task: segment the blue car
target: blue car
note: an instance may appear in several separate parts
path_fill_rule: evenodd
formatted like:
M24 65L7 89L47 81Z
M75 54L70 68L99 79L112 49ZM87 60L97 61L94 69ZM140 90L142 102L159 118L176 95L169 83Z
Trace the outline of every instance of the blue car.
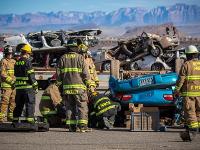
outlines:
M161 106L174 103L173 94L173 88L176 83L177 77L178 77L176 73L168 73L166 74L159 74L147 75L135 78L133 78L126 80L118 80L111 76L109 82L109 86L112 96L116 101L121 101L119 102L127 104L130 103L138 104L151 105L157 105Z

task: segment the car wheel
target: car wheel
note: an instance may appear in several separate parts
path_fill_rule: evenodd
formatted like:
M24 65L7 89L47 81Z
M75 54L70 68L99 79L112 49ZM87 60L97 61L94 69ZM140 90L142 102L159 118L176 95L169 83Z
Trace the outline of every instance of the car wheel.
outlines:
M109 63L111 62L105 62L104 64L103 62L102 69L104 71L110 71L111 64Z
M158 57L163 54L162 48L158 45L155 45L155 49L151 48L150 53L152 56L157 57Z
M137 63L133 62L132 61L129 65L128 69L131 70L139 70L139 67Z
M165 68L163 64L159 62L156 62L152 64L151 69L153 71L160 71L165 69Z

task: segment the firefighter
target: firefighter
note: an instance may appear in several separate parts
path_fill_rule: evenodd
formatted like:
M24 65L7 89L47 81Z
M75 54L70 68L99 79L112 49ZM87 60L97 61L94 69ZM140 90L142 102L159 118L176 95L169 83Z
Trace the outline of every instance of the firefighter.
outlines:
M31 61L32 61L31 55L32 53L32 48L27 44L25 44L21 47L20 52L21 50L21 55L20 59L16 62L14 69L15 71L16 81L15 85L16 89L16 99L15 97L16 106L14 110L13 117L13 121L16 122L20 119L18 118L21 117L24 106L25 104L26 109L25 114L26 122L30 123L34 123L35 121L34 117L35 107L35 95L38 91L38 84L35 78L35 75L34 70L33 70Z
M57 84L56 83L56 74L49 79L50 85L45 89L43 94L41 98L41 100L39 106L40 111L43 116L48 122L50 125L51 126L57 127L61 126L62 122L62 118L64 118L65 120L66 114L65 116L66 110L63 104L62 103L62 98Z
M78 54L78 46L76 41L73 42L73 43L65 45L67 46L67 53L62 56L59 61L57 71L58 83L62 84L63 98L63 102L66 107L66 124L69 128L69 131L74 132L78 131L83 132L91 131L87 129L88 120L88 108L87 103L88 99L87 94L87 87L90 88L90 78L89 73L87 69L87 65L85 63L84 58L82 55Z
M1 75L0 73L1 79L1 87L2 93L1 97L0 110L0 122L4 122L6 118L6 114L7 115L7 119L8 121L12 121L13 117L13 111L15 107L15 98L16 92L14 87L15 81L14 70L14 66L16 61L12 58L13 50L11 46L8 45L4 47L4 52L5 58L2 59L1 64ZM8 115L7 112L7 108L8 110Z
M97 88L99 85L99 80L96 69L95 65L90 52L88 50L86 56L85 54L85 59L86 63L88 66L88 68L90 76L91 83L93 86L93 87Z
M99 85L99 81L96 70L95 65L90 52L89 53L88 47L84 44L83 43L80 39L77 39L78 49L79 52L84 56L86 64L87 64L90 76L90 80L92 85L93 85L94 88L97 88Z
M113 128L114 123L115 119L115 115L116 117L118 110L119 112L121 108L119 103L111 101L109 97L108 97L103 94L99 94L98 92L92 92L90 100L91 100L89 108L90 108L90 123L91 127L95 127L103 129L103 128L107 128L108 129Z
M188 129L191 130L195 130L199 128L200 128L200 62L198 59L199 52L195 46L191 45L187 47L185 51L187 59L187 60L182 66L179 74L179 78L176 84L175 97L179 96L183 96L184 99L183 102L184 113L187 124Z

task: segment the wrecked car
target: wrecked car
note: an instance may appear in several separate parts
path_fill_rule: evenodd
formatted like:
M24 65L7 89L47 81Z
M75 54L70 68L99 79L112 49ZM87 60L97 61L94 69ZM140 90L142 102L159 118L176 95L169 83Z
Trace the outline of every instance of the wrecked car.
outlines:
M62 31L64 30L56 31L47 31L33 32L29 33L26 35L21 34L19 35L9 37L4 39L4 41L5 43L14 47L16 47L18 44L23 43L29 44L33 49L33 51L36 50L38 51L43 50L63 50L64 48L63 44L66 44L68 40L76 38L80 38L84 43L90 47L95 45L98 44L99 39L97 37L100 33L101 35L101 30L97 29L84 29L86 30L70 31Z

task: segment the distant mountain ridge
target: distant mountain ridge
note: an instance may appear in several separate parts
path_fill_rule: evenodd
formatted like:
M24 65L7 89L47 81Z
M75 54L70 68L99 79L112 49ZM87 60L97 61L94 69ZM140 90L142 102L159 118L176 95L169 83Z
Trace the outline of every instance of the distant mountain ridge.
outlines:
M30 27L35 28L38 26L42 27L43 26L54 26L56 29L56 26L65 26L69 27L76 26L85 26L89 25L96 26L120 26L125 24L140 25L152 25L161 24L169 22L173 22L173 23L178 25L187 24L200 24L200 6L194 5L179 4L175 4L175 5L167 7L163 6L148 10L149 9L137 7L133 8L121 8L115 11L109 12L96 11L92 12L83 12L73 11L65 12L63 11L46 13L42 12L34 13L26 13L21 15L13 14L4 14L0 15L0 22L1 30L6 29L13 29Z

